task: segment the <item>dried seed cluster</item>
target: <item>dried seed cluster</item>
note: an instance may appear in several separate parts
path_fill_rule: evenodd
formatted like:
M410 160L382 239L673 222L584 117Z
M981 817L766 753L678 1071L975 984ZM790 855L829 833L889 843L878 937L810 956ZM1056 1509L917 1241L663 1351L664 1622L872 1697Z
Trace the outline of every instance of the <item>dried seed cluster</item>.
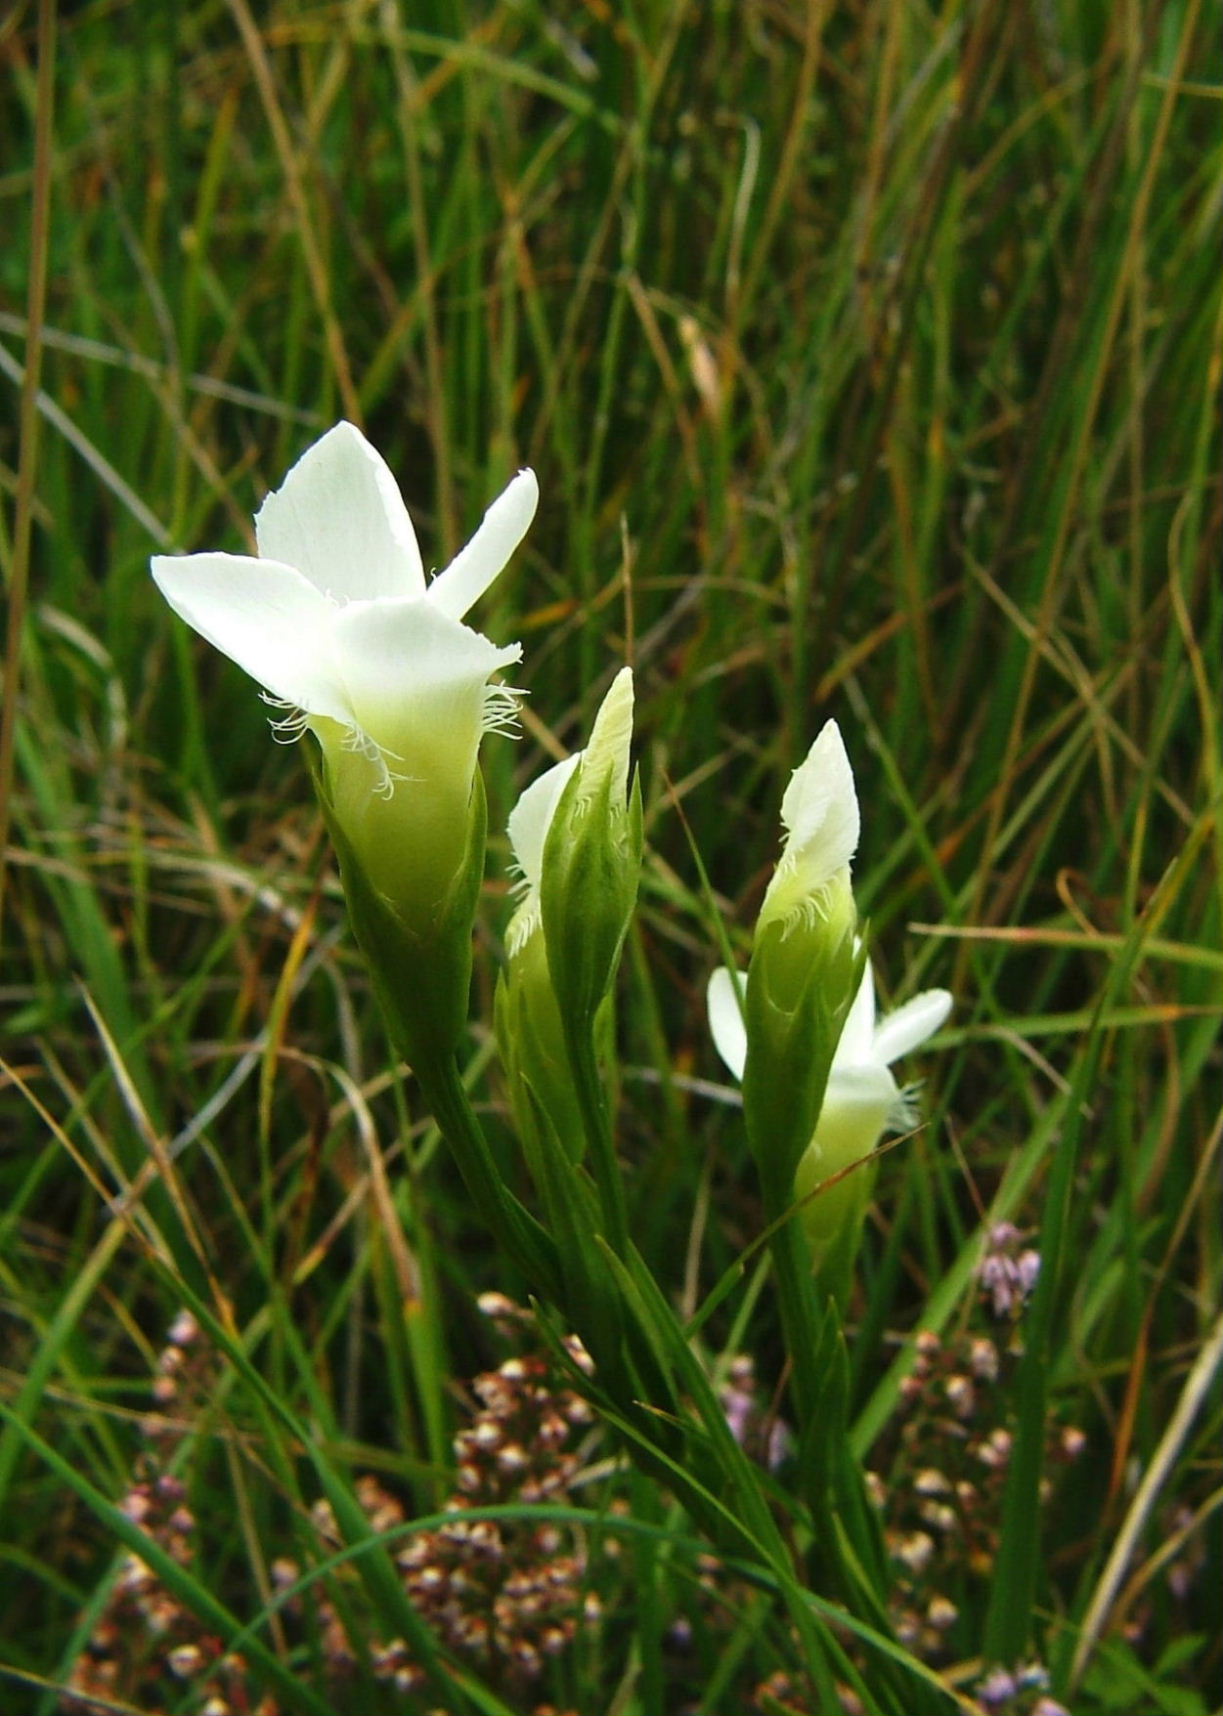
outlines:
M809 1702L810 1694L793 1676L780 1670L771 1674L756 1688L750 1708L764 1716L824 1716L823 1711L816 1711ZM862 1716L863 1706L852 1689L844 1685L837 1685L838 1707L836 1716Z
M132 1552L124 1558L106 1605L74 1670L61 1703L66 1712L81 1713L101 1708L94 1700L121 1699L153 1711L166 1696L167 1683L175 1687L175 1708L188 1683L195 1694L190 1707L197 1716L280 1716L275 1701L251 1691L243 1658L230 1652L172 1595L150 1564ZM157 1360L152 1389L156 1410L146 1415L140 1427L145 1446L137 1458L132 1484L119 1506L180 1567L191 1568L198 1552L198 1533L184 1483L174 1471L174 1457L208 1395L216 1367L193 1316L184 1310L174 1319Z
M938 1667L960 1654L954 1631L966 1598L972 1594L979 1610L980 1584L991 1575L999 1546L1002 1495L1013 1443L1000 1382L1010 1355L991 1337L967 1333L945 1343L930 1331L917 1336L914 1367L902 1386L899 1436L884 1450L882 1467L866 1474L867 1487L882 1517L884 1538L897 1576L890 1610L898 1637L914 1654ZM1048 1692L1048 1676L1038 1663L1011 1670L996 1669L985 1675L973 1692L982 1716L1067 1716ZM779 1671L755 1688L751 1709L793 1716L813 1716L809 1690L791 1675ZM1050 1425L1045 1470L1070 1463L1082 1453L1086 1438L1076 1427ZM755 1405L754 1382L747 1371L740 1378L745 1399L728 1403L728 1415L738 1412L750 1423ZM840 1716L860 1716L863 1705L850 1687L839 1687ZM983 1292L993 1301L993 1283L982 1279Z
M975 1695L983 1711L989 1716L1071 1716L1065 1707L1046 1694L1050 1679L1047 1672L1039 1663L1032 1663L1011 1671L995 1668L975 1687Z
M401 1534L396 1556L408 1598L444 1650L469 1661L485 1681L532 1716L577 1716L527 1699L547 1664L570 1647L582 1626L599 1621L601 1600L589 1584L581 1534L551 1524L471 1518L474 1509L494 1504L564 1502L582 1464L579 1444L593 1417L582 1398L558 1384L544 1357L527 1352L476 1378L470 1420L455 1436L456 1489L445 1508L451 1516L438 1531L410 1533L403 1504L372 1476L359 1479L356 1497L377 1534ZM119 1699L150 1713L169 1708L196 1716L283 1716L277 1699L254 1690L245 1661L232 1654L168 1590L146 1561L129 1555L62 1699L62 1709L78 1716ZM172 1469L185 1436L191 1432L215 1382L216 1362L186 1313L176 1318L157 1364L152 1390L157 1409L141 1422L144 1445L123 1509L184 1569L196 1563L201 1548L183 1484ZM310 1636L331 1695L340 1697L358 1669L358 1647L367 1673L424 1711L427 1677L402 1639L382 1639L350 1568L280 1604L279 1619L290 1635ZM481 1309L503 1329L528 1330L532 1318L501 1295L485 1295ZM270 1563L274 1587L287 1594L304 1572L296 1558L284 1554ZM322 1543L339 1547L340 1537L329 1504L320 1501L311 1513ZM575 1339L568 1347L572 1362L588 1371L591 1361Z
M886 1485L879 1473L868 1473L868 1483L884 1518L885 1540L898 1574L894 1613L898 1636L914 1653L931 1662L947 1661L952 1648L951 1636L966 1592L991 1575L999 1545L1002 1495L1012 1448L1012 1433L1005 1423L1003 1399L997 1387L1005 1357L992 1338L966 1335L946 1344L928 1330L918 1336L915 1366L901 1388L904 1412L898 1448L890 1461ZM1050 1425L1046 1450L1047 1469L1069 1463L1081 1453L1086 1439L1078 1428Z
M992 1672L973 1689L980 1716L1072 1716L1065 1707L1048 1695L1049 1675L1042 1666L1034 1663L1010 1673L999 1669ZM815 1716L806 1694L788 1674L779 1671L768 1678L757 1690L752 1709L766 1716ZM852 1688L840 1684L838 1691L838 1716L864 1716L864 1705Z
M986 1249L978 1268L978 1278L983 1294L988 1297L995 1318L1016 1320L1034 1290L1039 1277L1041 1260L1039 1252L1025 1244L1023 1232L1008 1220L993 1224L988 1233Z
M575 1393L556 1387L547 1363L537 1355L507 1359L497 1370L479 1375L473 1386L481 1407L455 1440L457 1490L446 1505L454 1517L438 1530L410 1535L396 1556L407 1594L442 1646L471 1662L491 1684L520 1691L538 1678L547 1662L571 1645L581 1624L600 1618L598 1594L586 1586L586 1558L575 1533L550 1523L507 1522L465 1517L476 1506L564 1500L581 1464L572 1438L590 1423L590 1409ZM404 1692L424 1688L425 1675L403 1640L394 1640L374 1653L375 1674ZM378 1532L392 1532L406 1523L402 1505L371 1477L359 1484L359 1499ZM356 1666L337 1614L325 1603L323 1613L330 1661L347 1672ZM339 1541L328 1503L315 1507L315 1524L324 1538ZM576 1342L570 1350L577 1363L590 1363Z

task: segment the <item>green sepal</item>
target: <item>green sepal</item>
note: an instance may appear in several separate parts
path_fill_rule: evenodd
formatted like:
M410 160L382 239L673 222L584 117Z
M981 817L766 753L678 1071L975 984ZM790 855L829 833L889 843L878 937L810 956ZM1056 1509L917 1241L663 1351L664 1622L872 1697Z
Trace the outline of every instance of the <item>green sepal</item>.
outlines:
M569 1064L565 1034L549 974L543 934L538 928L509 960L508 965L498 976L494 1006L494 1030L507 1076L510 1102L517 1130L526 1150L538 1146L534 1108L537 1103L548 1116L553 1132L570 1160L579 1162L584 1152L585 1135L581 1112ZM529 1085L533 1101L520 1095Z
M640 786L635 776L625 803L613 769L596 772L593 782L587 778L589 751L567 784L556 807L545 843L540 893L541 922L551 980L607 1238L615 1251L623 1256L628 1240L626 1208L598 1049L600 1019L613 987L620 956L636 902L643 842Z
M623 944L636 903L643 845L643 817L639 782L635 774L625 805L609 770L592 793L580 766L568 781L555 810L545 843L540 898L548 964L560 1016L567 1034L590 1034L597 1010L613 984Z
M749 1142L762 1182L774 1200L789 1203L798 1162L814 1135L837 1044L865 965L866 952L854 942L852 919L831 935L820 933L827 925L788 927L775 920L758 929L746 984L745 1014L748 1048L743 1083L744 1111Z

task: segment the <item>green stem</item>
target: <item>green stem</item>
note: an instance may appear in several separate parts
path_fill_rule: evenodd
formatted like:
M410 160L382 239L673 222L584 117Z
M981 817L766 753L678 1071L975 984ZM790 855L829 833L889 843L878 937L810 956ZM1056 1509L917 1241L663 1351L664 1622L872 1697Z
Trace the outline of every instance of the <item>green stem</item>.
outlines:
M803 1432L814 1421L820 1407L821 1383L815 1366L820 1337L810 1254L796 1213L792 1213L792 1188L764 1187L765 1214L770 1231L770 1250L785 1347L791 1365L791 1391L796 1418Z
M417 1076L434 1117L457 1162L465 1184L480 1217L535 1292L551 1303L562 1302L562 1277L556 1247L550 1235L506 1187L459 1075L457 1064L451 1056L439 1056L426 1067L417 1068Z
M765 1187L765 1208L771 1219L770 1249L784 1340L791 1367L791 1392L799 1433L799 1482L815 1528L819 1557L834 1575L843 1598L856 1613L865 1606L873 1621L886 1631L888 1622L879 1601L886 1577L879 1563L874 1524L865 1498L860 1470L847 1444L847 1379L843 1368L838 1308L831 1297L822 1311L810 1251L789 1197L775 1185Z
M565 1032L574 1085L590 1154L590 1161L606 1229L606 1239L617 1256L625 1258L628 1248L628 1226L623 1184L617 1159L605 1092L599 1072L592 1023Z

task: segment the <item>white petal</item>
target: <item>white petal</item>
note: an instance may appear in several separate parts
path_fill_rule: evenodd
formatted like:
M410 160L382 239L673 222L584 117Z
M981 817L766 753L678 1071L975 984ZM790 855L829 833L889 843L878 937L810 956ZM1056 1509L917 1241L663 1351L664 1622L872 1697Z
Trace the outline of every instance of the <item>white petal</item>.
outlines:
M805 1170L809 1186L870 1154L878 1143L898 1094L897 1086L886 1067L869 1065L842 1069L832 1069Z
M711 974L707 991L707 1008L711 1033L718 1052L735 1078L742 1080L747 1057L747 1034L742 1012L731 973L726 967L719 967ZM740 974L739 983L740 994L746 991L746 974Z
M782 801L781 818L789 836L785 858L802 865L809 886L815 889L849 863L857 848L860 824L859 809L851 766L836 721L829 720L816 738L803 764L794 772Z
M890 1105L897 1092L896 1082L887 1067L881 1063L837 1067L830 1073L824 1105L843 1110L862 1109L881 1105L885 1109Z
M275 696L308 712L351 725L355 718L341 678L335 667L330 632L338 611L296 568L275 561L215 552L177 557L155 556L151 563L153 578L175 612Z
M415 533L394 477L379 453L351 423L341 421L308 449L291 469L280 488L266 497L255 520L260 555L297 567L320 591L339 600L420 596L425 589L424 572Z
M383 600L352 603L335 613L335 654L359 726L386 754L392 770L420 780L452 768L457 779L469 779L483 726L485 688L491 673L520 659L521 645L499 648L486 637L436 612L426 600Z
M874 1058L873 1051L875 1018L875 990L872 966L868 960L856 995L848 1013L835 1054L834 1065L858 1065L870 1062Z
M538 502L538 485L533 471L528 469L519 472L485 514L481 524L469 542L428 588L428 601L440 612L454 619L461 619L502 571L532 522Z
M952 994L940 988L919 994L884 1018L875 1029L872 1058L888 1066L917 1047L937 1031L949 1015L953 1002Z
M541 881L544 845L556 806L567 782L578 765L583 753L578 752L549 769L528 786L520 796L508 819L508 833L518 869L532 891L537 891Z

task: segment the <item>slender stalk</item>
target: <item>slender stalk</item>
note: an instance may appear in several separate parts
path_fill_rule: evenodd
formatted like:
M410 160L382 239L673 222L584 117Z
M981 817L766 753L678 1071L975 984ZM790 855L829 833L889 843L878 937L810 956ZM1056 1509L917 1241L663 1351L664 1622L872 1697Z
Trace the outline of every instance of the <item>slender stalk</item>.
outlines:
M554 1241L505 1186L479 1122L468 1099L455 1060L441 1057L430 1066L418 1070L419 1081L435 1119L454 1156L481 1219L501 1244L534 1291L552 1303L562 1299L562 1279Z
M770 1247L775 1286L787 1353L791 1367L791 1389L796 1417L801 1427L813 1422L818 1411L821 1390L814 1365L819 1335L810 1256L797 1219L787 1213L793 1200L788 1194L780 1198L765 1191L766 1217L771 1228Z
M29 286L27 299L26 358L20 396L20 446L16 487L12 569L9 585L3 697L0 701L0 945L2 940L8 834L11 817L11 794L21 651L28 586L32 519L39 432L38 400L42 349L42 331L48 272L52 137L55 89L56 0L40 0L38 15L38 55Z
M610 1245L619 1257L626 1256L629 1240L623 1183L616 1155L605 1091L599 1074L592 1030L580 1029L566 1032L571 1068L585 1132L591 1154L591 1164Z
M885 1634L890 1630L884 1604L887 1576L879 1557L877 1530L865 1496L860 1466L848 1443L848 1374L843 1354L836 1296L815 1275L806 1236L793 1211L792 1196L772 1184L765 1188L765 1208L771 1220L769 1245L785 1347L791 1370L791 1393L799 1434L798 1481L816 1533L817 1589L826 1571L853 1613L866 1613Z

